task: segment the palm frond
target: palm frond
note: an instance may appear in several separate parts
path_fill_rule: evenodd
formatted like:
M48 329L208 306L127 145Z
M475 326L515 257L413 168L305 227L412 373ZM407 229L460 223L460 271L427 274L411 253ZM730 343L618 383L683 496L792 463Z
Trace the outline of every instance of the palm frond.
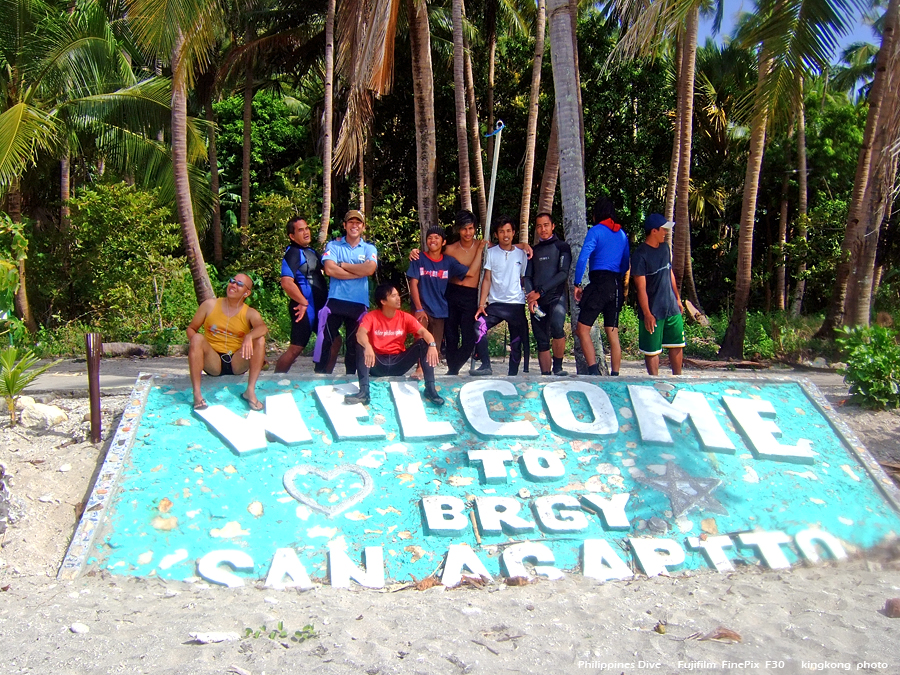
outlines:
M34 107L21 102L13 105L0 115L0 190L4 190L25 171L29 164L33 164L39 150L52 151L59 141L59 125L54 116Z

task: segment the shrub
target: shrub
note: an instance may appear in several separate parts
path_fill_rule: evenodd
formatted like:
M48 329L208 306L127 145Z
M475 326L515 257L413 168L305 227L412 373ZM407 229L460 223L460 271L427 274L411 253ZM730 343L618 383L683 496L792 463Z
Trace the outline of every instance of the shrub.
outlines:
M859 401L864 406L879 409L900 407L900 346L897 341L897 333L883 326L843 328L836 341L844 352L847 366L841 371L854 399Z

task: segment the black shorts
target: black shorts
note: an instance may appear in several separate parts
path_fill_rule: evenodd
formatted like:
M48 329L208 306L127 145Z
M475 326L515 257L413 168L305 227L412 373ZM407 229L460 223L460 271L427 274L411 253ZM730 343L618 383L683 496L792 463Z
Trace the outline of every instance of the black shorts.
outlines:
M219 375L234 375L232 364L232 353L220 353L221 366L221 370Z
M301 321L295 321L298 303L290 300L288 312L291 319L291 327L290 344L294 346L305 348L309 342L311 335L315 332L315 328L313 324L314 317L311 316L308 310Z
M624 276L614 272L602 270L590 271L590 283L585 287L581 301L578 322L591 327L602 313L604 320L604 327L618 328L619 314L624 303Z

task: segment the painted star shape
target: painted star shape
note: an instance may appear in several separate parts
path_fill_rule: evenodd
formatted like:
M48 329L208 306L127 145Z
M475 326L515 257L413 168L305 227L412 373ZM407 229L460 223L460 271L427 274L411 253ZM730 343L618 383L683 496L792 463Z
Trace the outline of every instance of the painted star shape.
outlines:
M664 494L669 498L671 504L674 517L678 518L694 508L728 516L728 512L723 506L711 493L721 485L722 481L714 478L699 478L689 474L670 460L666 464L666 472L663 476L655 477L637 477L635 480Z

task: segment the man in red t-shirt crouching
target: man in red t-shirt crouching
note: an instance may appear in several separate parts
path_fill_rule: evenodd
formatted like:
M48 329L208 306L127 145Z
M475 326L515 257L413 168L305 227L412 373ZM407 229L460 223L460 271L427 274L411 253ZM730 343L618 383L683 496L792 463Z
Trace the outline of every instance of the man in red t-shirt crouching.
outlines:
M398 290L391 283L377 286L374 297L379 309L368 312L363 318L358 329L357 372L359 380L359 394L344 396L345 404L370 404L369 375L376 377L391 376L402 376L417 364L421 365L424 374L426 399L437 406L443 405L444 401L435 388L434 368L439 362L437 346L431 333L410 314L401 310L401 300ZM415 334L419 339L407 350L403 350L407 334Z

